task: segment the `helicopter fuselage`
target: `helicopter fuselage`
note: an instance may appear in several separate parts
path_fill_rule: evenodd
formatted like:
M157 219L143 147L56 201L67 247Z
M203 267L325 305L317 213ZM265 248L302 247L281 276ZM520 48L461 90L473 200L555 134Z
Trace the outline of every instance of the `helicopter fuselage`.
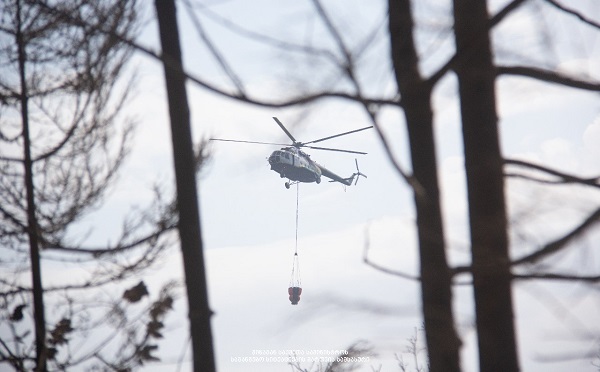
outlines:
M321 168L313 161L311 160L309 155L294 147L286 147L275 151L269 156L268 160L272 170L280 174L280 177L287 178L292 181L311 183L313 182L320 183L322 174Z

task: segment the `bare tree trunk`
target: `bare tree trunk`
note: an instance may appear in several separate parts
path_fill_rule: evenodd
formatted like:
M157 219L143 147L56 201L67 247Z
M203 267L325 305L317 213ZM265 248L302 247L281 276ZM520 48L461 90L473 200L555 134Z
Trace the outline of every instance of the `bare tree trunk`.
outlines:
M17 23L16 42L18 50L18 61L21 90L20 97L22 126L23 132L24 164L27 207L27 231L29 243L33 294L33 301L36 347L36 371L47 371L47 366L46 332L45 315L43 293L37 225L35 201L34 197L33 164L31 154L31 144L29 128L28 103L28 93L26 77L26 61L25 42L22 31L21 8L21 2L17 0Z
M188 102L185 85L186 79L183 71L175 4L173 0L156 0L155 5L158 19L170 115L177 194L177 206L179 214L179 231L184 267L187 292L194 367L194 371L210 372L215 370L215 366L210 319L212 314L208 302L208 295L202 244L198 201L196 183L195 160L191 132Z
M509 264L507 227L502 162L498 132L495 93L495 68L493 64L488 27L489 23L485 0L454 0L455 33L458 57L455 69L458 76L461 107L471 235L473 277L479 352L480 371L515 371L519 370L514 327L510 269Z
M420 264L423 312L430 367L430 371L460 371L459 353L460 341L455 330L452 308L451 278L446 258L443 226L441 213L433 128L433 116L430 99L431 95L431 86L421 78L418 69L418 62L413 37L413 22L411 11L410 0L389 0L389 22L392 56L397 82L406 119L410 143L413 175L424 190L424 196L415 191L415 198L420 255Z

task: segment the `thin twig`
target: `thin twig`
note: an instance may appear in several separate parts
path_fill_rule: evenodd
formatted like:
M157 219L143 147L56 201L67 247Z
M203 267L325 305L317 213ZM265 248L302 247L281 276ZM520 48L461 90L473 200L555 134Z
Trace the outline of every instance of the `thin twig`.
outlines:
M412 280L417 282L421 280L419 276L409 274L396 270L391 269L370 261L368 256L368 252L370 248L370 239L369 226L367 226L365 230L365 235L363 255L363 262L367 265L375 269L384 273L400 277L404 279Z
M188 14L198 34L204 42L225 73L236 87L239 93L235 95L243 98L247 96L242 80L237 75L227 62L224 57L219 51L203 28L199 18L193 10L189 0L182 0L188 11Z

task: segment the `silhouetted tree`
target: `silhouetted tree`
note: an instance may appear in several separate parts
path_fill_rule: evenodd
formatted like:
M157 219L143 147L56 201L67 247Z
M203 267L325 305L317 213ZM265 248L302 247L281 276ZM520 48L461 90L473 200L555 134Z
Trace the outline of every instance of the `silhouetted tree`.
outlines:
M0 308L4 321L0 326L3 335L0 351L0 362L19 370L63 369L86 362L120 363L116 358L103 358L100 351L118 336L76 350L68 347L72 332L88 332L102 325L105 311L85 306L93 296L82 295L79 291L92 288L128 286L127 279L151 265L169 241L167 233L177 225L172 198L162 198L158 189L152 206L124 218L122 234L114 244L88 246L72 232L76 223L100 205L128 152L134 123L123 116L123 108L128 95L131 78L121 79L132 49L103 29L108 29L125 37L133 37L138 29L137 5L135 1L75 1L60 3L52 10L43 2L12 0L0 4L0 63L3 67L0 83L2 125L0 129L0 245L1 254ZM91 274L65 278L49 286L43 284L43 262L73 262L73 268L91 263ZM155 315L148 337L139 339L132 332L124 342L146 347L149 339L158 335L158 323L169 308ZM64 14L87 20L77 26L66 20ZM144 322L139 318L121 323L124 328ZM48 318L46 309L50 303L54 314L62 314ZM130 297L112 300L116 304L131 301ZM172 296L173 287L158 302ZM155 303L145 305L150 312ZM29 347L34 336L35 348Z
M445 251L445 242L441 212L433 123L433 111L431 105L432 84L421 77L419 70L419 62L413 36L414 23L412 17L411 4L409 0L391 1L389 3L389 25L391 53L398 91L401 97L400 104L405 115L411 153L413 176L419 187L414 190L419 242L422 307L431 371L460 371L459 353L460 343L454 327L454 319L452 309L451 279Z
M519 371L513 311L510 268L509 264L507 217L503 173L503 163L500 148L495 92L495 72L489 34L489 20L486 1L454 0L454 33L456 41L456 60L453 66L458 78L463 137L471 238L472 272L476 314L480 371Z
M211 372L216 370L211 325L212 311L209 306L207 285L197 192L195 156L191 132L190 117L186 87L186 77L183 71L178 25L174 0L156 0L155 4L159 27L169 111L177 195L178 228L183 259L188 305L189 322L192 345L194 372Z

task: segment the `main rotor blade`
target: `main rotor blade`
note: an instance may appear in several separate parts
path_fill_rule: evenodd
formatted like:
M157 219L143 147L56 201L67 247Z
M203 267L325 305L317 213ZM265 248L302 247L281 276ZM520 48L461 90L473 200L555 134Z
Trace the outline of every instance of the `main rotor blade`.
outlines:
M309 142L305 142L304 144L308 144L315 143L338 137L354 133L368 129L373 128L373 126L369 126L364 128L358 129L343 133L334 135L327 137L315 140Z
M230 142L243 143L257 144L270 145L290 146L290 144L273 143L267 142L248 141L244 140L221 139L218 138L212 138L209 140L214 141Z
M323 150L341 152L358 154L362 154L364 155L368 153L363 152L348 150L338 149L332 148L328 148L312 146L303 146L312 149Z
M273 118L279 126L286 134L294 143L295 145L297 142L290 132L287 130L279 120L277 117L273 117Z

